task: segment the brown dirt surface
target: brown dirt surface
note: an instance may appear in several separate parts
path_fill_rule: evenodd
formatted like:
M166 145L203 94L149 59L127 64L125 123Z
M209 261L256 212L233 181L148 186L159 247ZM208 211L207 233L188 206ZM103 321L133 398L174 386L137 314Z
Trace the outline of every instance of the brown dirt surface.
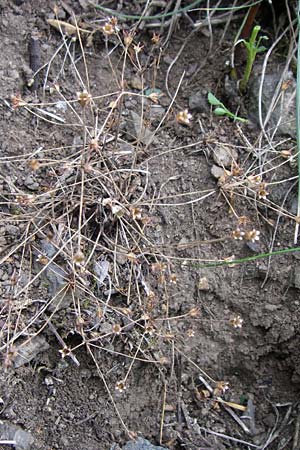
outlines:
M133 43L126 49L122 40L135 22L118 20L120 31L106 37L100 29L106 21L104 13L89 6L89 1L58 1L57 18L81 30L77 40L50 25L47 20L56 20L53 1L0 0L1 167L0 180L0 333L1 337L0 420L18 426L35 437L30 450L110 450L137 435L170 449L291 449L298 421L300 301L299 255L295 252L234 265L234 259L251 257L274 250L293 247L297 171L293 157L294 139L273 135L271 145L253 121L245 124L213 115L206 98L210 90L233 110L238 103L224 87L233 40L243 20L240 16L227 23L213 24L213 34L207 25L192 33L191 20L197 22L197 10L162 31L162 41L155 46L151 41L152 28L137 29ZM201 104L187 126L179 122L178 113L189 108L189 100L198 92ZM116 10L123 3L123 13L141 14L143 2L98 2ZM220 166L220 151L229 159L218 181L212 174L212 166ZM239 116L247 117L247 101L239 104ZM152 101L147 90L156 88L160 96ZM232 261L229 265L210 267L209 262ZM32 85L34 63L42 67ZM252 230L259 232L257 240L245 239ZM21 352L36 344L32 356ZM259 189L267 189L268 198L259 197ZM240 230L242 239L233 239L233 230ZM261 68L263 55L255 63ZM279 64L278 54L272 64Z

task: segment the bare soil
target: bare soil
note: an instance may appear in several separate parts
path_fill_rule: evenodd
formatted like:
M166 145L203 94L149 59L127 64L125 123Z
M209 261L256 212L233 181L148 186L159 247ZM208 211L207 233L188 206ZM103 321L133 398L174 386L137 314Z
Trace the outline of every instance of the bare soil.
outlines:
M166 92L165 80L168 69L168 86L173 96L179 86L178 94L151 145L138 144L134 157L137 173L130 185L133 205L140 197L139 206L150 219L145 235L136 248L143 249L144 255L137 264L152 295L140 294L144 304L139 306L150 317L154 330L139 349L143 333L138 327L124 329L120 335L102 339L91 355L83 344L75 319L76 301L80 301L85 319L96 310L93 303L82 295L51 317L56 330L70 348L79 347L74 352L80 365L61 355L62 346L41 314L14 345L30 339L38 329L50 348L19 368L5 366L7 323L11 321L11 334L23 329L49 299L49 283L38 277L18 299L10 296L12 280L16 274L24 273L23 287L40 269L37 262L42 232L8 257L4 258L15 244L22 240L34 222L26 207L12 219L14 198L17 193L39 195L52 189L60 175L59 158L72 162L72 152L78 157L83 135L82 128L67 125L74 122L72 112L51 108L52 113L65 118L65 124L51 123L35 117L23 108L11 109L11 96L19 93L29 103L57 102L60 97L43 90L45 70L40 72L37 91L27 86L31 76L28 44L33 31L37 30L41 62L46 65L62 42L61 34L46 22L53 17L53 4L47 1L2 1L0 5L1 54L0 65L1 100L1 258L5 259L0 269L1 289L1 347L3 351L3 369L0 376L1 420L16 424L33 435L35 440L30 450L110 450L115 442L121 447L128 439L119 417L131 432L171 449L228 448L251 448L245 444L224 439L205 430L210 430L262 447L271 431L278 430L278 436L267 449L291 448L296 420L300 378L299 351L299 291L295 285L295 271L299 270L299 255L291 254L256 260L245 264L216 267L200 267L205 262L250 256L268 250L279 215L278 210L260 206L240 188L233 198L225 194L211 174L214 149L223 144L238 150L238 164L245 169L256 163L255 156L246 146L244 136L254 144L259 133L255 124L241 125L213 116L208 105L207 110L193 113L192 125L186 127L175 121L176 112L188 108L188 98L195 92L215 92L226 100L223 87L226 62L229 58L235 25L219 45L224 29L223 25L214 27L213 42L202 31L193 34L175 64L170 67L190 30L188 22L182 20L161 54L156 76L152 65L144 73L147 86L154 84L164 95L159 101L164 114L172 103ZM97 96L119 91L109 62L120 77L124 53L118 46L108 60L104 37L97 33L90 48L83 42L91 94ZM205 399L206 388L199 376L214 388L221 382L229 382L229 388L221 398L240 405L252 399L255 406L255 429L246 434L228 412L211 398ZM64 50L53 60L49 73L48 86L58 83L65 98L74 99L80 88L70 59ZM121 125L112 124L109 132L114 135L125 130L131 111L140 112L141 102L132 81L139 71L128 61L125 71L126 87L133 92L124 100ZM245 242L229 238L237 225L237 219L229 204L239 216L250 217L250 228L260 230L260 239L253 251ZM293 247L294 221L285 216L280 216L273 249ZM117 292L112 301L114 308L131 308L133 319L137 317L139 292L144 290L143 283L132 283L132 298ZM296 190L291 181L269 188L275 206L281 205L288 190L287 209L291 207ZM268 181L274 182L295 176L296 170L286 164L273 171L271 161ZM140 54L142 67L151 53L151 33L143 30L134 39L145 47ZM79 42L69 47L79 72L85 78L85 67ZM133 168L131 157L116 157L111 153L112 168ZM132 279L126 264L119 259L121 285L127 289ZM63 2L82 20L92 20L77 2ZM150 131L156 130L163 115L148 117L149 101L144 109ZM114 385L124 377L135 356L125 392L118 392ZM162 278L149 267L158 261L167 261L168 267ZM108 99L99 99L99 122L106 120ZM90 212L103 192L100 184L88 201ZM35 154L46 164L34 172L28 163ZM107 241L98 241L108 248L114 235L111 229L106 229ZM235 328L230 321L239 315L243 320L242 328ZM60 20L69 21L68 12L60 5ZM50 222L57 227L59 223L49 210ZM278 150L288 149L291 144L284 141ZM99 11L93 10L94 19L103 17ZM62 209L77 207L74 200ZM109 288L106 280L99 296ZM87 113L86 122L91 123L93 114ZM129 179L124 177L123 184L125 190ZM203 68L193 77L200 63ZM116 44L108 40L109 50ZM89 184L98 183L95 176Z

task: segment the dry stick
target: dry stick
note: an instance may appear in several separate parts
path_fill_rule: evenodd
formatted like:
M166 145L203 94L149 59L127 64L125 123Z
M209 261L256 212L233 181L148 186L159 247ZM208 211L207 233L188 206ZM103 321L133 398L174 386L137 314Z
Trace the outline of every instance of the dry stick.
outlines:
M260 447L260 450L265 450L274 440L278 438L280 434L284 427L288 424L288 420L290 416L292 410L292 406L290 406L287 411L283 419L281 424L277 430L276 429L275 427L272 429L264 445ZM278 416L277 419L276 423L278 423Z
M92 347L96 349L102 350L106 352L114 355L121 356L128 359L134 359L137 361L143 362L151 364L157 364L158 362L157 360L153 359L154 360L138 357L134 357L134 355L131 355L116 351L117 350L110 350L112 349L97 344L90 340L87 340L88 344ZM79 348L79 346L76 347L72 349L73 351ZM83 343L79 345L81 346L85 345ZM101 337L100 335L97 339L98 339L102 338ZM94 338L95 342L96 338Z
M144 337L146 332L144 332L141 338L138 346L137 347L136 351L128 369L128 370L124 378L124 382L125 384L130 373L137 356L137 355L141 349L142 341L143 343Z
M47 323L50 329L53 333L57 339L58 341L62 346L62 348L66 348L67 347L64 341L59 334L54 326L50 320L47 320ZM68 352L68 355L79 368L80 364L76 356L72 352Z
M202 369L191 359L184 353L180 350L179 349L178 347L174 346L175 350L180 354L195 367L206 377L211 381L214 383L216 383L218 382L211 377Z
M266 54L264 60L262 68L261 79L259 88L259 92L258 109L260 126L262 131L262 136L264 136L271 147L273 148L268 135L265 128L266 125L269 120L272 110L276 101L275 94L273 97L269 110L265 119L263 121L262 112L262 94L263 86L268 60L270 56L274 49L287 32L290 27L286 27L285 29L275 41L269 49ZM280 86L279 82L276 88L277 96L280 89L281 89L281 84ZM261 155L259 155L259 163L262 167Z
M66 290L64 285L55 295L51 300L50 302L46 303L44 307L40 310L36 314L25 327L25 328L11 338L9 342L0 348L0 351L4 350L6 347L14 342L28 330L33 324L46 310L53 300L60 296L59 295L63 293L63 297L61 298L61 302L66 294ZM44 322L46 323L36 332L34 336L36 336L40 334L46 327L48 322ZM59 304L57 306L50 316L49 321L54 315L57 311ZM22 343L22 346L26 345L32 338L33 337L29 337L26 341Z
M160 429L159 444L162 445L163 437L164 420L165 416L166 399L167 393L167 385L165 381L163 389L163 400L161 417L160 424Z
M247 445L250 447L260 449L262 448L258 445L253 444L246 441L229 436L222 433L216 432L213 431L200 426L199 428L200 430L212 435L220 437L227 440L243 444L243 445Z
M128 436L132 436L124 421L123 420L121 415L118 409L114 399L109 388L103 373L101 370L97 360L96 359L88 343L86 344L87 348L87 349L91 356L96 366L98 372L102 380L104 385L107 392L119 419L124 429L128 435Z
M26 284L26 286L21 289L18 293L18 295L20 295L33 283L38 279L38 278L56 258L72 240L78 233L81 229L75 232L73 236L72 236L65 242L61 246L58 251L53 257L49 259L48 263ZM93 218L95 214L93 214L82 224L81 228L82 228L87 225L89 221Z
M274 245L277 232L279 225L280 220L282 216L279 212L276 222L270 246L268 248L268 252L273 252ZM264 287L268 279L271 263L272 256L269 256L268 258L266 275L265 276L261 286L262 289ZM285 194L284 198L281 204L281 208L283 208L288 196L297 183L298 181L294 182Z
M298 410L295 425L294 437L293 438L292 450L299 450L299 440L300 422L300 409L298 404Z
M162 45L162 47L166 49L172 33L174 29L176 21L177 21L178 17L179 16L175 14L175 10L176 11L180 8L182 0L177 0L176 3L175 7L173 11L174 13L171 17L170 22L170 26L169 26L167 35ZM164 18L162 23L161 26L161 30L164 26ZM167 10L167 8L165 11L166 14Z

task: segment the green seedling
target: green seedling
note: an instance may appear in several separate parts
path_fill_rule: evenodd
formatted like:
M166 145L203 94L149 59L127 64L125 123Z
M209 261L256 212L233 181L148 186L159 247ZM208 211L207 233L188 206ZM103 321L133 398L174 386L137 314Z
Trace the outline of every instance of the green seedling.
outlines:
M247 123L248 121L247 119L239 117L227 109L223 103L219 100L210 92L208 94L208 101L211 105L216 107L214 110L214 114L218 116L226 116L234 120L241 121L239 122Z
M247 87L252 70L253 65L257 54L265 51L267 47L260 45L262 40L266 40L269 38L266 36L261 36L257 39L258 34L261 29L261 26L255 26L252 31L249 41L244 40L246 39L241 39L236 42L236 45L242 43L246 47L247 53L247 59L246 66L243 78L240 82L240 88L241 92L245 92Z

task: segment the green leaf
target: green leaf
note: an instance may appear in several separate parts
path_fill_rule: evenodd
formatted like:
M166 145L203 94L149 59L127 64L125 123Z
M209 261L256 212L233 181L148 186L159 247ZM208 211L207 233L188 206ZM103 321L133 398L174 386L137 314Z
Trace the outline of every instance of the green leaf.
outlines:
M264 46L261 46L257 48L256 51L258 53L264 52L268 49Z
M145 95L148 96L149 96L154 93L160 95L162 92L162 90L157 88L149 88L145 90Z
M243 123L248 123L248 119L242 118L238 116L233 115L232 118L235 120L239 121Z
M227 114L228 116L228 110L227 112L224 108L218 107L214 110L214 114L218 116L222 116Z
M211 105L216 106L222 105L222 104L210 91L208 94L208 101Z

